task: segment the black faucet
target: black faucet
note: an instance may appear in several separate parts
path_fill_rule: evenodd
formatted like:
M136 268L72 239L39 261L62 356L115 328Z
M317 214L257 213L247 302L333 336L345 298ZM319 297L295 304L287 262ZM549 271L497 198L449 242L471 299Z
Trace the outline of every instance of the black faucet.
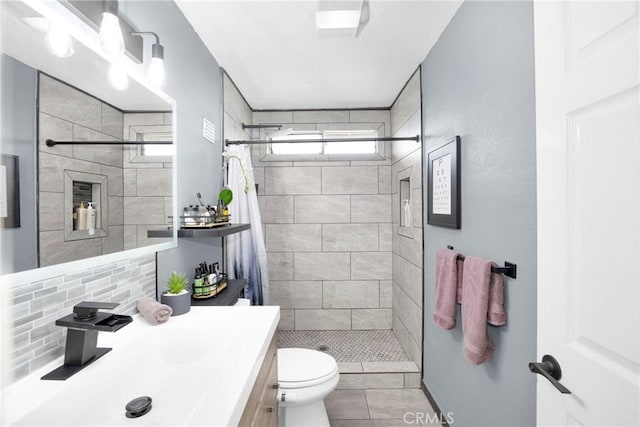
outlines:
M115 332L133 321L132 316L110 314L98 311L100 309L106 309L110 310L118 306L118 303L111 303L84 301L73 307L73 313L56 320L55 325L68 327L66 340L64 364L41 378L43 380L65 380L104 355L112 348L97 348L98 331Z

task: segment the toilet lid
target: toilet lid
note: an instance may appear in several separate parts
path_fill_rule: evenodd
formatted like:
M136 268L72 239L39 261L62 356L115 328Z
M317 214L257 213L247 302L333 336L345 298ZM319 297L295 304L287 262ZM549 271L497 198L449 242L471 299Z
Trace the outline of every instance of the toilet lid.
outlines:
M323 382L325 379L333 377L338 371L337 363L333 357L325 353L315 350L295 348L277 349L278 376L278 380L281 386L299 387L308 386Z

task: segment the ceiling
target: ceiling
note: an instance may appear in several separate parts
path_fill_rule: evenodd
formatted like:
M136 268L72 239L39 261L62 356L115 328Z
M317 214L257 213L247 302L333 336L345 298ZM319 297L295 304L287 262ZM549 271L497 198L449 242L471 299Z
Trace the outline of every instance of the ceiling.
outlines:
M389 107L403 86L425 57L460 6L461 1L401 0L389 1L369 0L369 20L356 37L319 34L315 26L315 13L319 5L318 1L206 1L176 0L177 4L220 65L227 71L253 109L303 109Z

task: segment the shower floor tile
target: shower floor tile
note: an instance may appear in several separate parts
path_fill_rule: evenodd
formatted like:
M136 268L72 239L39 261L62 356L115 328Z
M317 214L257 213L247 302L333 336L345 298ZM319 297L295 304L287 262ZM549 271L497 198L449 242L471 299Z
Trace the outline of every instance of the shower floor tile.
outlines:
M392 330L277 330L277 348L305 348L324 351L334 357L338 363L351 362L398 362L410 360L404 352Z

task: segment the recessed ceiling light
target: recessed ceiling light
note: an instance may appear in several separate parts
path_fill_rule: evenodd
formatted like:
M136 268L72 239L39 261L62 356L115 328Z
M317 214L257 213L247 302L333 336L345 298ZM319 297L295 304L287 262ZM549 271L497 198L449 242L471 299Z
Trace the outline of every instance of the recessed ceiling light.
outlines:
M321 30L332 29L357 29L360 22L361 10L328 10L324 11L316 11L316 27Z

